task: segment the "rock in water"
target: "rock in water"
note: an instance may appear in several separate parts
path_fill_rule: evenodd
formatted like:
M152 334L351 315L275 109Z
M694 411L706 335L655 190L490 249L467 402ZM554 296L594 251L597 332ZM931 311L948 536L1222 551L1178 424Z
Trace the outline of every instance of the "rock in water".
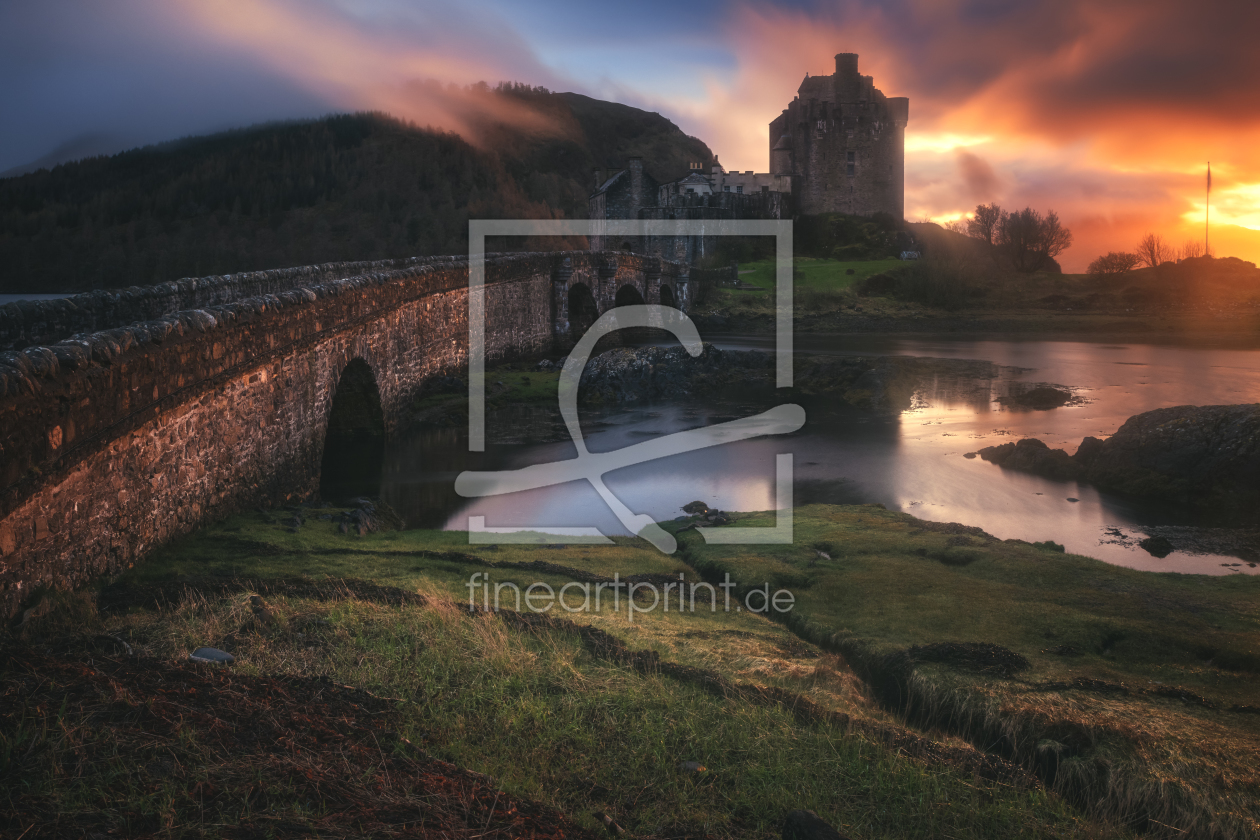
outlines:
M1048 387L1039 387L1021 394L1011 395L1002 400L1006 404L1036 410L1049 410L1064 405L1072 399L1072 395L1069 391Z
M1176 550L1169 540L1162 536L1149 537L1139 542L1139 546L1154 556L1161 559Z
M1004 468L1028 472L1058 480L1074 480L1080 477L1082 471L1081 466L1062 449L1051 449L1039 439L1027 438L1014 443L1008 443L981 449L978 453L983 460L993 462Z
M1101 488L1128 495L1176 502L1208 515L1214 522L1254 521L1256 508L1260 508L1260 403L1228 406L1182 406L1151 411L1131 417L1106 441L1087 436L1072 457L1033 438L981 449L979 456L1004 468L1020 470L1062 480L1086 480Z
M788 813L785 819L782 834L782 840L847 840L847 838L823 820L813 810L798 809Z
M1182 406L1151 411L1131 417L1106 441L1081 447L1075 457L1085 467L1088 479L1097 485L1126 494L1178 501L1212 514L1217 520L1253 516L1260 501L1260 404L1224 406Z

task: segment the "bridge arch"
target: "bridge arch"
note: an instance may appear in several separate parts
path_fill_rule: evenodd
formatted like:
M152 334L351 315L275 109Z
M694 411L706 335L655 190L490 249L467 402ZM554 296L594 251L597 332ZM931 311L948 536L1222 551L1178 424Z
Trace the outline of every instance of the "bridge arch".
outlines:
M619 287L615 295L614 306L644 305L645 301L643 295L635 285L629 283Z
M673 290L670 286L662 283L660 287L660 304L666 306L677 308L677 304Z
M375 373L366 360L355 356L342 368L335 386L327 419L320 473L320 497L338 503L356 496L380 496L385 437L385 418L380 391Z

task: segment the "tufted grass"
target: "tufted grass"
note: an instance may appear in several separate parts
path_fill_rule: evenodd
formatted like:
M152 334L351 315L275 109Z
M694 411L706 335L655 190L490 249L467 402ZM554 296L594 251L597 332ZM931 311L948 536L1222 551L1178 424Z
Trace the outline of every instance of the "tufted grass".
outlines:
M1032 763L1055 768L1054 788L1112 818L1170 824L1196 837L1251 837L1260 827L1260 716L1254 713L1260 693L1260 579L1244 575L1217 577L1139 572L1023 543L934 530L932 524L874 506L797 508L795 546L708 547L692 533L682 534L682 555L710 577L728 573L741 583L791 588L798 599L788 621L799 635L843 654L889 703L923 726L935 727ZM1026 657L1032 667L1009 678L904 658L908 647L944 642L997 644ZM740 524L772 523L769 514L754 514ZM818 559L813 546L822 546L833 559Z
M45 645L73 658L97 632L128 639L138 653L177 666L193 646L216 643L239 657L231 672L241 678L326 676L391 700L389 728L440 758L494 777L507 793L556 806L589 829L602 831L593 814L606 811L636 836L775 837L787 809L809 806L852 838L1127 837L1128 833L1088 817L1052 794L982 780L956 766L912 759L868 736L862 726L902 728L841 656L824 651L779 623L745 612L643 613L633 619L613 609L559 616L607 631L635 650L653 651L668 663L703 669L738 686L766 686L794 693L853 721L855 726L708 690L694 680L643 670L599 656L565 625L525 630L488 614L468 614L464 584L470 573L490 571L495 580L565 582L566 575L509 566L542 561L586 572L698 576L680 558L662 556L637 539L618 540L614 547L475 547L460 533L421 531L342 536L316 519L294 535L256 512L231 518L163 549L109 587L110 594L182 582L186 592L159 609L136 607L100 613L88 597L77 596L24 632L23 643ZM167 825L166 836L222 836L235 819L262 819L251 807L244 768L212 766L194 732L181 741L149 744L182 767L178 783L137 781L122 731L46 708L47 750L29 752L30 733L0 717L0 774L20 772L21 786L5 785L0 811L20 795L44 797L58 813L106 815L117 825ZM263 622L253 616L246 591L223 592L205 584L247 574L252 578L296 577L329 581L352 576L421 595L423 603L383 603L368 596L314 597L308 594L266 594L270 615ZM215 801L228 804L210 826L174 789L211 777L226 787ZM313 827L329 817L320 804L295 796L272 802L274 824ZM66 784L65 771L81 752L106 755L94 765L92 780ZM679 761L698 761L708 769L696 775L678 770ZM966 748L960 738L937 732L940 742Z

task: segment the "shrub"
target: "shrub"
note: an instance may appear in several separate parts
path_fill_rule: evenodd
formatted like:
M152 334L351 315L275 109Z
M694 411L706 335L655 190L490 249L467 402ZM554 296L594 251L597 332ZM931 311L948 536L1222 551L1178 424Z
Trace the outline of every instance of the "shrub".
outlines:
M901 300L947 310L960 309L987 296L990 290L986 269L966 259L922 259L885 275L874 275L862 283L867 295L885 295Z
M1113 252L1098 257L1090 263L1087 269L1087 273L1093 275L1110 275L1126 273L1136 267L1140 261L1139 257L1135 254L1127 252Z

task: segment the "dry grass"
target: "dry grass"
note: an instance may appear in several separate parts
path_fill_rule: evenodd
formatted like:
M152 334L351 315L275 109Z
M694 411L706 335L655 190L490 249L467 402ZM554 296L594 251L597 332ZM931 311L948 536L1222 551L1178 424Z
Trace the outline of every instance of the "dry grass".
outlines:
M843 654L883 704L924 730L947 732L1036 770L1047 784L1086 809L1158 835L1215 838L1250 838L1260 831L1260 717L1248 713L1260 692L1255 653L1260 646L1260 580L1146 574L1075 556L1049 553L1026 544L971 537L975 563L954 567L931 559L945 547L950 529L870 506L847 508L815 506L795 511L798 543L825 539L833 544L835 561L808 565L808 552L796 547L710 550L685 534L684 553L704 572L752 584L796 574L797 607L789 621L797 633ZM1007 677L978 670L961 660L953 664L915 661L911 649L943 642L985 642L1024 656L1030 669Z
M190 584L158 610L130 606L99 613L80 595L25 629L27 642L0 672L3 689L24 716L0 718L0 770L7 782L0 812L51 826L43 835L113 830L116 836L287 836L301 833L427 836L419 815L459 837L484 814L491 836L543 836L575 819L568 836L600 829L594 814L606 811L637 835L669 837L763 837L776 833L783 812L811 806L853 836L1059 837L1121 836L1033 789L990 780L964 766L985 757L968 747L935 744L886 722L843 659L803 643L778 626L748 615L671 616L667 622L600 614L568 621L472 613L450 598L452 586L420 577L409 592L350 582L255 587L264 602L251 603L249 590ZM99 716L106 685L125 693L133 711L161 692L156 683L186 692L158 714ZM183 662L189 648L207 643L225 646L239 659L221 671ZM33 751L30 712L40 709L46 729L66 733ZM95 699L61 703L69 678L89 681ZM127 641L136 657L99 646L100 633ZM697 760L709 769L695 779L678 773L677 761ZM196 726L176 729L179 714ZM433 762L418 747L454 765ZM495 782L457 768L492 774Z

